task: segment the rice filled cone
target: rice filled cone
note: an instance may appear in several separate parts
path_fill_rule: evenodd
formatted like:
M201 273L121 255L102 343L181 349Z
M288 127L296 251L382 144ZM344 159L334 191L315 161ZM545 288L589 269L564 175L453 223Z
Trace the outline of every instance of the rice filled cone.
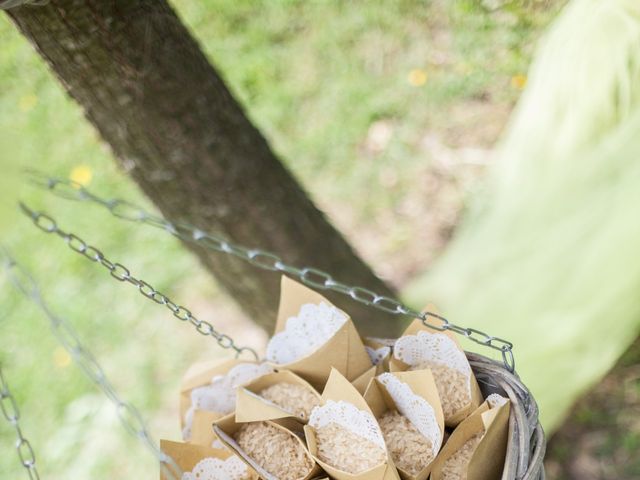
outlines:
M229 450L224 450L184 443L161 440L160 449L173 459L183 472L182 480L257 480L258 476L255 471ZM160 480L166 480L170 478L161 469Z
M237 391L236 409L236 422L246 422L287 418L292 418L302 423L307 423L312 409L321 404L321 396L308 382L292 372L284 370L262 376L244 386Z
M182 436L185 441L190 441L192 437L192 431L194 420L194 416L198 408L192 404L191 391L211 384L213 378L227 372L234 366L240 362L235 359L217 359L208 361L198 362L190 366L182 378L180 389L180 423L182 431ZM229 412L208 412L216 418L220 418Z
M267 480L308 480L318 475L321 471L303 442L298 438L301 434L299 422L291 419L282 419L275 421L264 421L241 423L236 421L235 414L231 414L215 422L213 429L223 444L257 472L260 478Z
M389 371L389 362L391 357L392 347L396 340L388 340L372 338L364 338L363 343L373 365L378 366L379 368L379 374L385 371Z
M216 448L223 448L213 430L213 423L223 417L220 413L201 410L195 410L192 421L191 432L191 436L188 443L195 445Z
M237 388L262 375L273 371L273 367L265 363L250 362L233 359L226 359L196 363L189 368L183 378L180 391L180 416L183 440L187 441L191 440L195 412L201 410L212 413L217 419L227 415L235 410L236 392Z
M308 424L303 427L309 450L318 464L335 480L388 480L399 479L399 475L386 449L382 433L373 413L363 397L347 379L334 369L331 373L322 396L322 405L313 410Z
M481 405L453 431L433 465L431 476L431 480L499 480L502 476L506 454L509 427L510 401L498 395L490 395L487 400Z
M378 374L383 373L379 367L379 365L375 365L351 382L354 387L361 395L365 394L367 388L371 382Z
M351 382L363 396L373 378L385 372L389 372L389 363L391 356L393 341L389 340L385 340L370 338L364 338L363 341L365 348L374 366Z
M465 354L453 332L435 330L427 327L417 318L409 326L402 336L396 340L389 366L391 372L398 371L428 369L432 372L440 398L445 420L445 426L454 427L471 414L482 402L482 395L476 379ZM436 323L443 323L436 318L429 318ZM435 310L429 306L430 311Z
M269 342L267 348L266 359L280 370L284 369L292 371L311 383L318 390L322 390L333 367L349 380L354 380L373 366L353 322L347 314L333 305L321 295L283 275L281 282L281 296L275 333Z
M209 384L214 376L222 373L226 373L229 369L239 362L237 359L217 359L208 361L198 362L191 365L182 377L180 388L180 415L181 427L184 428L185 419L185 415L191 404L191 399L190 394L193 389Z
M407 372L384 373L376 377L370 384L364 396L381 428L387 449L403 480L425 480L429 475L432 465L442 445L444 434L444 418L433 376L429 370L420 370Z

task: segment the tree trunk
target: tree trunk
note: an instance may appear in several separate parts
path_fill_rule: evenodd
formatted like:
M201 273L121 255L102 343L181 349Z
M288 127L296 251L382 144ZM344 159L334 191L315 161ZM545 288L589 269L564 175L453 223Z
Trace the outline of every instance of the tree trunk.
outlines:
M294 264L312 266L328 271L342 282L364 286L384 295L392 294L389 287L379 280L310 200L291 174L278 160L259 131L253 126L180 20L164 0L58 0L43 6L22 6L7 10L9 15L23 34L32 42L126 169L167 219L185 221L223 235L236 242L273 251ZM279 287L278 274L260 270L239 260L186 244L252 319L269 329L274 323ZM403 322L354 303L328 295L340 306L350 312L363 331L373 335L391 335L397 333Z

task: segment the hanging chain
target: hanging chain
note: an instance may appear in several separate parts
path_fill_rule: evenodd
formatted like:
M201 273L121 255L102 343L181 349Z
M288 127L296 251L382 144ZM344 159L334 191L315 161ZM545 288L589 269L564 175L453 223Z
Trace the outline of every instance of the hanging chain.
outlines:
M48 4L50 0L0 0L0 10L7 10L18 7L28 5L39 6L43 6Z
M129 269L120 263L110 261L100 250L88 244L75 234L68 233L59 228L55 220L51 217L43 213L34 211L24 204L20 203L21 210L28 216L39 229L47 233L52 233L63 239L71 250L82 255L87 259L106 268L114 279L131 284L145 297L160 305L164 306L172 312L175 317L184 322L188 322L194 326L197 332L204 336L209 336L216 340L218 346L224 349L233 349L238 357L245 353L252 355L255 360L259 359L258 354L251 347L238 347L230 336L217 331L211 323L195 317L189 309L172 301L169 297L157 290L147 282L132 275Z
M450 331L460 335L478 344L500 352L505 366L512 374L515 369L515 361L512 343L473 328L465 328L452 323L442 316L428 311L419 312L390 297L380 295L368 289L357 286L350 286L335 280L330 274L318 269L307 267L299 268L285 263L280 256L264 250L247 248L233 243L217 235L208 233L197 227L181 222L172 222L152 214L130 202L119 199L105 199L91 192L79 184L70 180L54 178L35 172L28 172L34 184L51 192L61 198L97 204L105 208L114 216L124 220L146 224L166 231L180 239L214 251L232 255L265 270L281 272L298 279L306 285L316 289L333 291L346 296L360 303L394 315L406 315L421 320L426 327L440 331Z
M7 422L15 428L16 436L15 447L21 463L27 472L30 479L40 479L36 465L36 459L34 451L28 439L23 434L20 424L21 414L16 400L12 393L6 380L0 363L0 411Z
M53 313L41 294L40 288L27 270L16 262L5 249L0 248L0 255L9 279L13 285L42 311L48 320L53 334L86 375L106 396L114 405L120 422L129 433L141 441L160 463L162 471L170 480L180 480L182 476L182 471L173 458L163 452L152 438L140 413L134 406L121 399L95 357L81 342L75 330L69 322ZM32 468L35 472L35 457L28 441L23 438L18 426L19 412L14 398L10 394L0 371L0 385L2 393L2 412L6 419L16 427L19 440L16 444L20 458L25 468ZM34 476L30 470L31 478L39 478L36 471Z

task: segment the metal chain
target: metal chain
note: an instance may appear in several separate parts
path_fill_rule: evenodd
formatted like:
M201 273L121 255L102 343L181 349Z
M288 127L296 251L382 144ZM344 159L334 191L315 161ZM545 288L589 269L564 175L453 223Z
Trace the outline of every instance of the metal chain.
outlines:
M36 465L36 459L34 451L29 441L23 434L20 424L21 414L16 400L10 389L3 372L2 366L0 363L0 411L7 422L15 428L16 436L15 446L19 458L22 465L25 469L30 479L40 479Z
M114 405L120 421L126 431L141 441L160 463L162 471L170 480L180 480L182 476L182 471L173 458L163 452L152 438L142 417L138 410L132 405L123 400L116 391L107 377L103 369L94 356L81 342L75 330L69 322L54 313L44 299L36 282L27 270L16 262L6 250L0 248L0 255L6 274L13 285L42 311L48 320L53 334L86 375L107 397ZM28 441L22 437L17 424L19 417L17 406L14 398L7 393L5 405L5 394L8 390L0 372L2 391L2 412L6 419L15 426L19 436L19 441L17 445L19 455L24 466L32 465L35 471L35 457ZM30 478L39 478L36 474Z
M89 260L106 268L114 279L131 284L145 297L160 305L164 306L172 312L175 317L184 322L188 322L194 326L197 332L204 336L209 336L216 340L218 346L224 349L233 349L238 357L245 353L251 354L255 360L259 359L258 354L250 347L238 347L232 338L226 334L218 332L212 323L196 318L189 309L172 301L168 296L157 290L149 283L132 275L130 270L120 263L112 262L98 249L88 244L81 238L74 234L66 232L59 228L56 221L51 217L43 213L34 211L24 204L20 202L20 208L33 222L39 229L47 233L52 233L63 239L69 248Z
M32 183L51 192L61 198L97 204L105 208L114 216L124 220L146 224L166 231L180 239L214 251L232 255L265 270L281 272L298 279L306 285L316 289L333 291L349 297L362 304L373 307L394 315L406 315L421 320L425 326L440 331L450 331L460 335L478 344L500 352L505 366L512 374L516 368L512 342L490 335L477 329L461 327L448 321L445 317L429 311L419 312L405 305L396 299L381 295L363 287L347 285L337 281L329 274L321 270L308 267L299 268L286 263L276 254L256 248L249 248L232 243L218 235L210 234L199 228L182 222L172 222L151 214L132 203L122 199L105 199L93 193L78 183L64 179L52 178L37 172L30 171L29 173Z
M50 0L0 0L0 10L8 10L13 8L22 6L26 5L43 6L48 4Z

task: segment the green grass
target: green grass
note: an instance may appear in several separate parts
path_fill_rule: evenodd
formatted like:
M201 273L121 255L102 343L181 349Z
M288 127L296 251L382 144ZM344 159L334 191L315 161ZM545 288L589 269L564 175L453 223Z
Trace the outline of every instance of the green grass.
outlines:
M382 7L376 2L248 2L178 0L175 7L283 159L319 203L331 213L346 204L354 222L360 226L385 213L393 217L406 192L416 188L416 174L433 160L420 146L425 132L439 132L460 146L478 127L480 119L456 119L452 112L478 101L509 109L520 91L510 85L512 76L526 72L532 43L555 10L539 7L540 2L510 3L496 13L476 2L392 1ZM180 374L197 358L221 355L211 344L127 287L110 280L106 272L69 251L59 240L38 231L14 209L16 197L55 215L62 227L70 229L181 302L202 307L195 312L216 323L215 315L228 309L214 282L176 241L149 228L119 222L96 208L53 198L24 184L17 170L29 166L66 178L77 165L86 165L94 173L91 187L108 196L122 196L152 208L124 173L39 58L4 15L0 19L0 144L2 239L35 274L54 310L70 320L126 398L142 409L157 436L178 439L177 401ZM122 431L110 406L74 365L65 365L45 319L4 282L0 297L4 317L0 319L0 356L7 378L22 408L24 431L33 442L43 478L156 478L156 466L137 443ZM382 153L371 154L363 145L373 121L391 122L395 133ZM413 240L412 231L392 221L381 230L397 253ZM16 457L0 454L0 478L21 478ZM0 451L11 451L12 431L0 421ZM427 74L426 84L413 87L407 77L414 68ZM390 188L380 188L391 171L398 179Z

